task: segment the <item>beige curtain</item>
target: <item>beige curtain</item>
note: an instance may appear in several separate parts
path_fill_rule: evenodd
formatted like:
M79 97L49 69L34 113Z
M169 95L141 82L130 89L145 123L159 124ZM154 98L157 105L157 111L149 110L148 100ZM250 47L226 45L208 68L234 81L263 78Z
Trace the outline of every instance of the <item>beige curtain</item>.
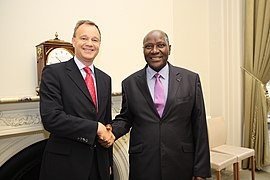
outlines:
M245 0L245 30L244 65L244 91L245 95L244 100L245 107L244 108L244 146L255 149L256 168L260 170L265 165L269 164L269 151L268 134L267 117L268 111L265 85L270 79L270 26L270 0ZM243 165L244 168L249 167L249 162L245 161Z

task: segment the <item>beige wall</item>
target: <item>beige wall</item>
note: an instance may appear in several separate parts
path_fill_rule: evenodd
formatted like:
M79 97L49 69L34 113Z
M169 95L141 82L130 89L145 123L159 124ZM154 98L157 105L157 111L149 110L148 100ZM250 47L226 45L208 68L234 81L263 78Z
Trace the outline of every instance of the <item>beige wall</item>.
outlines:
M135 1L117 0L112 1L108 0L104 1L90 0L77 0L72 3L68 3L64 0L49 0L37 2L40 0L0 0L0 21L1 25L0 32L0 38L2 43L0 45L1 55L0 78L1 86L0 97L23 96L34 95L37 84L35 46L42 42L53 38L57 30L60 39L70 42L75 24L80 19L90 19L97 23L101 29L102 37L101 51L94 63L98 67L99 67L112 76L113 82L113 91L117 92L121 91L121 81L128 75L144 66L145 62L142 55L142 39L147 32L153 29L164 29L173 41L173 27L172 0L139 0ZM11 69L16 67L16 73Z
M142 39L147 32L153 29L162 29L168 33L172 47L172 53L169 61L173 64L192 70L200 74L203 88L207 112L208 116L223 116L227 119L229 135L228 141L233 144L241 144L242 114L242 84L240 67L242 63L242 11L243 7L242 0L137 0L117 0L113 1L107 0L76 0L71 4L63 0L56 1L52 0L43 1L39 0L0 0L0 36L1 40L0 49L1 54L0 67L0 79L1 85L0 98L11 97L33 96L37 85L36 58L35 46L40 43L53 38L57 30L60 39L70 42L75 24L79 19L89 19L95 21L100 27L102 34L101 52L93 63L112 76L113 84L113 92L121 92L121 81L127 76L145 65L142 52Z
M174 39L174 54L175 64L181 66L186 67L200 74L203 88L207 112L208 115L213 117L217 116L221 116L225 117L228 128L228 137L227 141L231 144L240 145L242 141L242 126L243 117L242 113L243 109L242 74L241 69L243 58L243 11L244 5L242 0L192 0L188 1L180 0L174 0L173 13L174 21L173 25Z
M210 63L209 54L209 11L208 0L179 1L175 0L173 9L174 15L174 37L175 65L183 67L198 73L200 76L204 93L204 97L207 109L209 115L211 114L209 110L210 104L210 95L209 66L209 61Z

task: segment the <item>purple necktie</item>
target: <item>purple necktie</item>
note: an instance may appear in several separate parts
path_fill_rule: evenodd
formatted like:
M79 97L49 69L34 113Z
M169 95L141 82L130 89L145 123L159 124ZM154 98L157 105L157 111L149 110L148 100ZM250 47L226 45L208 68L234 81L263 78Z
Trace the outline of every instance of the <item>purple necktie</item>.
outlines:
M165 104L165 100L164 89L161 82L160 78L160 74L158 73L156 73L155 75L156 81L155 79L154 94L154 102L157 110L160 116L161 118L162 116Z

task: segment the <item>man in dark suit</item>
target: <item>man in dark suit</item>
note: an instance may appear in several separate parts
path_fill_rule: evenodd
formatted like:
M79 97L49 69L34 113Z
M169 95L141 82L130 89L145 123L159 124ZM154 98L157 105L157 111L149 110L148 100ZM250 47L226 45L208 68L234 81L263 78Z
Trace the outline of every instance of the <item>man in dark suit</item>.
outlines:
M202 90L199 75L183 68L173 66L167 61L170 54L171 46L167 34L159 30L153 30L146 35L143 41L143 50L145 59L147 63L146 67L131 75L122 82L122 108L120 114L116 116L112 123L113 133L117 139L130 131L129 159L130 167L129 180L181 180L204 179L211 176L209 148L205 109Z
M111 123L111 78L92 64L99 51L101 38L98 26L93 22L86 20L80 20L77 24L74 30L72 41L75 51L75 57L66 62L46 66L43 71L40 87L40 112L44 128L51 133L44 152L40 175L40 180L110 180L111 167L113 163L112 156L112 147L108 148L104 148L98 143L98 139L109 140L113 142L114 136L104 125ZM92 77L92 92L89 92L85 79ZM84 70L85 67L89 67L91 71ZM93 92L93 96L89 94Z

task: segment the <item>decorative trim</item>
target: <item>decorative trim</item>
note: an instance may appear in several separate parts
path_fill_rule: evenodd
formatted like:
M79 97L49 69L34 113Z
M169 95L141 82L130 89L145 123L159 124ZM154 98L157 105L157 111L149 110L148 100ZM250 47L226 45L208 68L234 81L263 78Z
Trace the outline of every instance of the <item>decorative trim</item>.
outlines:
M15 103L30 102L37 102L41 99L40 98L39 96L28 96L24 97L12 97L0 98L0 104ZM120 92L113 92L112 95L112 97L117 96L121 96L122 93Z
M29 102L35 102L39 101L39 96L33 96L29 97L20 97L22 98L18 97L4 98L0 98L0 104L13 103Z
M41 123L41 119L39 115L36 111L35 109L33 113L32 111L31 114L24 114L24 112L27 112L29 113L30 110L26 110L23 112L9 113L4 114L3 112L0 112L0 125L1 127L6 126L11 127L15 127L29 125L34 125L39 124Z
M0 136L8 135L12 135L20 133L24 133L38 131L43 130L43 127L39 113L39 106L38 102L34 102L24 103L20 102L18 103L17 103L0 104Z
M129 164L128 157L129 137L129 133L120 138L114 143L113 148L113 152L114 168L115 166L114 173L114 178L118 180L127 180L129 175Z

